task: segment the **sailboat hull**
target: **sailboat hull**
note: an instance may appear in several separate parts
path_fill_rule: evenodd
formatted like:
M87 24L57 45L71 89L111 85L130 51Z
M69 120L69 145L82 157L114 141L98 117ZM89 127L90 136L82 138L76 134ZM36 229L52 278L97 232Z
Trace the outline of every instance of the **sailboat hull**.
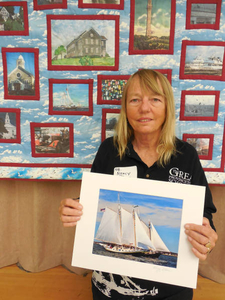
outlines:
M103 246L105 250L112 252L118 253L129 254L140 253L144 253L144 250L142 249L134 249L134 247L129 247L117 245L104 244L104 246L102 243L102 247Z
M137 256L148 256L155 257L155 258L159 257L161 253L156 252L152 251L147 251L141 248L137 248L126 246L117 245L105 244L99 244L106 250L111 252L125 254L129 254Z
M145 256L153 258L157 258L162 254L159 252L146 252L146 251L142 253L138 253L134 255L137 256Z

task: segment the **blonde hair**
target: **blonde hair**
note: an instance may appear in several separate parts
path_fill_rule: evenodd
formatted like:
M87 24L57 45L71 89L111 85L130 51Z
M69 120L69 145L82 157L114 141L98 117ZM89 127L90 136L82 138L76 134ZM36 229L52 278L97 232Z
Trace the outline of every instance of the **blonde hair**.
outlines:
M128 90L132 82L134 77L138 76L140 81L141 88L145 91L151 90L157 94L164 96L166 101L166 115L164 125L163 123L161 132L157 149L158 157L157 163L162 166L169 162L170 158L176 152L175 145L175 106L173 93L171 85L165 76L160 72L148 69L141 69L133 74L129 79L124 87L121 102L121 109L119 118L117 124L115 128L114 143L118 149L120 160L125 154L128 142L133 140L134 136L134 132L127 119L126 112L126 103ZM158 81L160 82L163 92L160 88Z

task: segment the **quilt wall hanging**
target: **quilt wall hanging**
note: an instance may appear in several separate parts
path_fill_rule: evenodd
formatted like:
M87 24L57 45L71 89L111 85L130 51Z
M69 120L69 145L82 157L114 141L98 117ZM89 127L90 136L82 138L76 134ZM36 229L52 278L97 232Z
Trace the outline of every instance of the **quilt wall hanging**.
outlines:
M66 180L81 179L83 170L90 168L101 141L112 134L119 112L122 89L131 74L140 68L152 68L160 71L170 80L174 92L176 104L177 137L191 143L197 150L208 180L212 184L225 184L225 135L224 126L225 102L225 1L219 0L80 0L28 0L26 1L1 1L0 8L0 178L41 179L61 179Z

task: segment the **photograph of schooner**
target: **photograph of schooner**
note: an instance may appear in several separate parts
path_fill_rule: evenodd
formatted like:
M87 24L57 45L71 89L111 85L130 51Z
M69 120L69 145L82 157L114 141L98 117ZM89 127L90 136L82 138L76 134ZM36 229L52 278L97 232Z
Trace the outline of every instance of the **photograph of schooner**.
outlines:
M185 232L185 224L190 223L202 224L202 219L204 206L205 188L201 186L135 178L134 167L117 167L114 175L91 172L83 172L80 199L85 212L76 227L73 251L72 266L76 267L143 279L189 287L196 288L199 263L199 259L192 253L192 248ZM163 253L156 257L144 254L152 248L149 239L156 249L152 251ZM179 169L175 167L170 170L171 179L179 173ZM161 249L162 246L156 245L161 239L170 252ZM152 234L151 238L146 238L149 234L149 220L151 224ZM124 248L129 249L134 248L126 253L117 250ZM154 240L154 228L160 237ZM136 235L136 253L132 253L135 248L135 239ZM195 212L193 215L193 207L195 207ZM111 251L114 246L116 251Z
M85 84L54 84L53 87L53 111L88 111L89 107L89 88L88 84L84 85Z
M105 251L104 255L110 255L110 253L117 255L126 255L121 258L134 259L137 257L156 259L162 256L172 257L177 260L179 237L179 228L181 217L182 200L167 199L160 197L150 196L117 191L107 190L100 189L98 212L96 226L93 253L97 254L101 254ZM170 220L170 216L176 215L176 225ZM157 229L153 224L156 219ZM170 242L167 241L169 236Z

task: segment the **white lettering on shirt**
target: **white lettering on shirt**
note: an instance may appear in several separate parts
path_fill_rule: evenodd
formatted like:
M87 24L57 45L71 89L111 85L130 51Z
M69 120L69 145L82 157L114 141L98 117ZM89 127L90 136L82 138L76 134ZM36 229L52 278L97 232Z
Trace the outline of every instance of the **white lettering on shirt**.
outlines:
M169 175L169 181L172 182L178 182L186 184L190 184L191 183L191 179L192 177L189 173L179 170L179 168L175 167L174 167L169 170L170 177Z

